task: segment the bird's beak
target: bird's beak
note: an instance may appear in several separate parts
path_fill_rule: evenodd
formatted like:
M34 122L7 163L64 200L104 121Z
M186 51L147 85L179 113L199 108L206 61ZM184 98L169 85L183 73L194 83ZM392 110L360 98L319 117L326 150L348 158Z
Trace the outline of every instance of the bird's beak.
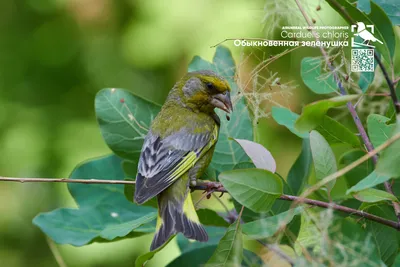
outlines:
M230 97L230 92L228 91L224 94L217 94L212 97L211 104L215 107L220 109L228 113L230 113L234 110L233 109L232 103Z

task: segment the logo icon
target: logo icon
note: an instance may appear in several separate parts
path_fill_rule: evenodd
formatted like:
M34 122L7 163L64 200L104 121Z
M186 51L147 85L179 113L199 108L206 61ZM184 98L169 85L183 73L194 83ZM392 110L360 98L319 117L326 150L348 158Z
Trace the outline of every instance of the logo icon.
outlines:
M369 47L374 48L374 46L369 44L371 43L369 42L377 42L383 44L383 42L375 37L373 34L374 34L374 25L366 25L362 22L357 22L357 24L351 26L351 32L355 32L354 35L360 37L359 39L362 39L362 43L361 41L358 42L354 40L356 38L352 37L351 39L352 47Z

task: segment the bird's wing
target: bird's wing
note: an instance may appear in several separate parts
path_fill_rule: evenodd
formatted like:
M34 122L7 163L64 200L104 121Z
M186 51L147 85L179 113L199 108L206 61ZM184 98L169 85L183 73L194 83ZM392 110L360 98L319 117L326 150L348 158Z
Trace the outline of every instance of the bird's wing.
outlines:
M213 131L208 133L203 133L189 134L182 131L162 139L160 136L155 135L151 132L146 136L139 160L138 171L135 188L135 201L139 204L143 203L155 196L172 184L177 179L186 172L216 143L218 136L218 126L216 125Z

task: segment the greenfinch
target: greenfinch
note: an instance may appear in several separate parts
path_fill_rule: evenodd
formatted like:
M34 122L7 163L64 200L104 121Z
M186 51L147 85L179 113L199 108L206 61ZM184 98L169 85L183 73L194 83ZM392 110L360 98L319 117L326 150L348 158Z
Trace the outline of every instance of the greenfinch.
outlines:
M179 81L172 88L161 110L152 123L143 145L139 159L134 198L136 203L142 204L157 195L158 207L158 214L156 230L150 249L152 251L160 247L176 234L181 233L187 238L203 242L208 241L208 236L197 215L192 199L189 186L195 183L197 179L201 177L211 161L218 138L220 125L220 120L214 109L218 108L228 113L232 112L233 108L230 96L230 86L224 78L209 70L203 70L188 73Z

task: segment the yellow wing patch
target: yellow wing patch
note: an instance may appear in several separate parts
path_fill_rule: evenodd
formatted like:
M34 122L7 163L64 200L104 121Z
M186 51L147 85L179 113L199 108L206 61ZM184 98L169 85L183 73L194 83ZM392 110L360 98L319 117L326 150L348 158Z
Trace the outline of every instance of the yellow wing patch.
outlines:
M192 168L201 157L216 143L218 136L218 127L217 124L214 128L211 138L210 142L200 150L200 154L197 153L193 151L189 152L181 161L171 172L172 172L169 176L168 180L174 180L180 177L184 174L191 168Z

